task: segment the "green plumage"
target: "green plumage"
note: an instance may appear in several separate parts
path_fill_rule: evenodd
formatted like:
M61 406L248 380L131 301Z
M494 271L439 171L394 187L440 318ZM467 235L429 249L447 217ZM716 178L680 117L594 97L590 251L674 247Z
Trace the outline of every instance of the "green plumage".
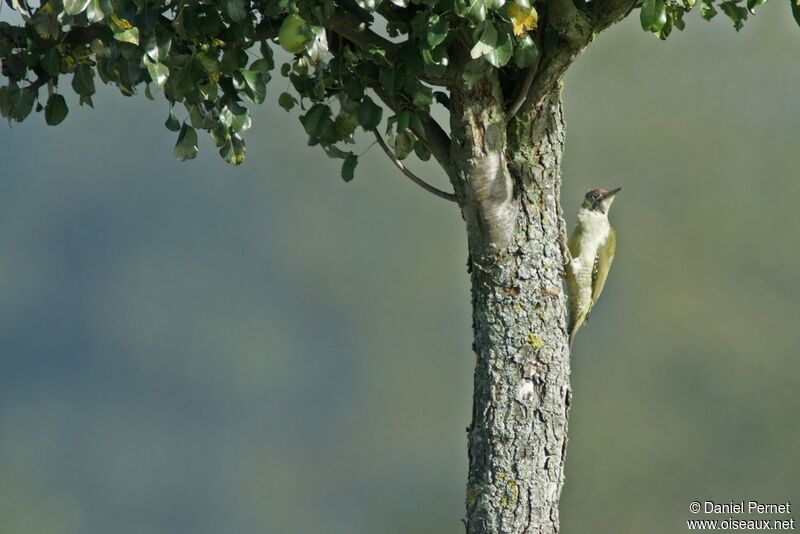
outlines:
M599 297L603 289L614 258L616 245L616 230L611 226L606 240L598 247L591 273L591 289L590 298L586 298L586 292L581 291L582 286L579 273L575 273L569 264L567 268L567 275L570 318L569 332L571 345L577 331L587 319L592 307ZM569 240L568 247L573 257L580 257L579 245L580 233L576 228Z
M565 270L568 294L569 320L569 341L571 345L578 330L586 320L603 289L614 258L616 246L616 232L609 222L608 213L616 195L621 188L609 190L598 188L587 192L578 214L576 227L567 244L571 256Z

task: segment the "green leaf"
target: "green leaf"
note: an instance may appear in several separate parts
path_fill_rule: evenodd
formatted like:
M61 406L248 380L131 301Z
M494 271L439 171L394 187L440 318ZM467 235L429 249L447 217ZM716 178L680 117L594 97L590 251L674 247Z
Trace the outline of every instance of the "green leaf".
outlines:
M410 111L405 110L400 112L389 120L395 124L395 132L400 133L408 129L412 115Z
M499 33L492 21L488 20L478 26L473 34L473 38L476 42L470 52L471 58L476 59L484 57L489 63L498 68L504 66L511 58L513 51L513 46L510 35L504 30Z
M335 118L335 131L337 139L348 139L352 136L359 124L358 119L355 115L346 112L342 112Z
M244 69L240 71L247 85L247 95L257 104L262 104L266 95L266 87L269 75L259 70Z
M90 0L86 11L87 19L91 22L96 23L104 20L105 14L100 4L100 0Z
M286 111L290 111L295 105L297 101L292 95L284 91L279 97L278 102L279 106L286 110Z
M672 13L668 11L667 14L667 19L664 25L658 34L658 37L663 40L666 40L671 33L673 28L673 18Z
M233 165L238 165L243 162L245 155L246 148L243 139L234 133L219 150L220 155L225 159L225 161Z
M59 76L61 60L59 52L54 48L50 48L39 60L40 65L47 75L53 78Z
M361 8L369 12L371 12L375 10L377 6L377 0L356 0L357 5Z
M734 24L736 31L740 31L744 27L744 22L748 17L748 11L745 7L738 6L734 1L730 0L720 4L720 8Z
M244 0L225 0L224 5L224 12L232 21L238 24L243 22L247 17L248 11Z
M0 87L0 114L4 117L10 117L12 105L11 101L14 89L18 90L17 88L13 88L9 86Z
M220 148L224 147L230 141L231 133L230 129L225 123L220 122L211 129L209 133L210 133L215 145Z
M352 154L345 157L344 161L342 165L341 173L342 179L346 182L351 182L354 178L354 172L358 162L358 157Z
M358 76L348 75L342 81L344 91L349 98L358 101L364 96L364 83Z
M156 84L159 89L163 87L167 80L169 75L169 70L167 66L161 63L148 60L149 56L145 55L143 60L145 64L152 81Z
M91 0L64 0L63 4L65 13L68 15L74 16L79 14L85 10L88 6Z
M135 27L122 31L115 32L112 37L118 41L128 43L139 46L139 29Z
M440 46L430 50L422 49L421 53L424 64L424 72L434 77L442 76L446 74L447 68L449 61L446 46Z
M434 48L443 42L449 34L449 23L445 17L441 17L438 15L433 15L427 19L425 34L426 41L429 48Z
M680 9L676 9L671 12L671 19L675 27L682 31L685 29L685 22L683 18L686 12Z
M200 105L188 105L187 110L189 113L190 124L195 128L199 128L204 129L213 127L213 122L205 113L203 109Z
M95 93L94 76L94 72L90 65L84 64L78 64L75 68L72 81L72 88L77 94L83 97L89 97Z
M171 49L172 39L172 34L171 30L161 25L157 25L154 31L159 58L165 58L168 56Z
M415 107L426 109L432 104L433 100L432 89L426 86L417 80L412 78L407 78L404 87L407 94L411 96L412 102Z
M189 160L195 158L198 152L198 141L196 132L194 128L184 123L181 129L175 146L173 151L175 158L181 161Z
M485 22L487 13L487 9L484 0L468 0L462 4L469 6L465 16L469 19L472 24L479 24ZM457 11L462 11L457 6Z
M478 26L475 33L478 35L476 43L471 50L470 54L473 59L477 59L492 53L497 42L497 31L494 25L490 22L486 22Z
M31 20L32 25L39 37L50 40L55 40L60 38L61 30L61 24L57 18L58 13L54 13L54 9L49 8L37 9Z
M170 112L166 121L165 122L165 126L168 130L173 131L179 131L181 127L181 124L173 114L174 113Z
M381 67L379 73L379 81L386 92L391 96L396 95L402 86L403 80L402 74L394 67L386 68L388 67Z
M166 58L162 58L158 47L158 43L154 32L147 32L143 37L141 41L141 45L145 52L146 56L151 60L157 62Z
M472 61L468 62L463 71L462 78L466 86L470 89L486 74L484 61L480 60L478 61Z
M497 43L492 52L484 56L492 65L498 68L505 66L511 58L513 51L513 46L510 35L504 31L499 34Z
M394 140L394 151L399 160L403 160L413 151L416 138L410 131L405 131L397 135Z
M421 119L419 118L426 116L426 113L412 113L409 123L409 128L418 136L424 136L424 127Z
M239 49L230 48L224 51L222 58L219 63L220 72L227 75L231 75L234 72L246 66L248 57L246 53Z
M249 110L242 106L232 106L231 109L232 117L230 127L236 134L247 130L251 127L252 123Z
M797 3L797 0L789 0L791 7L792 14L797 24L800 25L800 4Z
M380 124L382 116L382 108L374 103L368 96L359 105L357 114L359 122L365 131L370 131L376 128Z
M712 0L701 0L700 13L702 18L706 20L711 20L717 14L717 10L713 6ZM794 0L790 0L791 3Z
M430 152L423 142L417 140L414 145L414 151L418 158L423 161L428 161L431 156Z
M300 118L305 130L312 140L318 140L326 138L332 130L334 126L331 116L331 110L326 104L316 104L310 108L308 112Z
M202 69L208 78L209 82L214 84L219 80L220 66L216 52L206 51L201 51L195 55L195 59Z
M68 113L68 108L65 100L62 95L53 93L49 97L44 111L46 124L53 126L60 124L66 117Z
M518 68L523 69L531 66L535 61L539 53L537 48L530 35L525 34L524 38L520 39L514 51L514 63Z
M35 101L35 97L32 91L25 89L20 89L17 87L11 87L8 96L8 102L9 108L8 118L21 122L31 113Z
M456 14L460 17L467 17L476 12L483 3L483 0L456 0L455 4L456 6Z
M666 7L664 0L645 0L640 10L640 20L643 30L655 33L659 33L667 22Z
M345 151L339 148L335 145L331 145L329 146L323 147L328 157L334 159L344 159L348 156L353 155L353 152Z
M252 70L266 74L274 67L274 63L270 60L266 58L261 58L254 61L250 66L250 70Z

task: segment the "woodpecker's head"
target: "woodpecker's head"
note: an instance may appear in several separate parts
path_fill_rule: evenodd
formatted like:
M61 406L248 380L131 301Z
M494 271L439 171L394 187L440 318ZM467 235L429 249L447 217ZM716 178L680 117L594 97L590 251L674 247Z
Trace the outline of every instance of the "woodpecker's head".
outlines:
M615 196L622 188L617 188L610 191L600 188L587 191L583 204L583 208L605 214L607 214L614 200Z

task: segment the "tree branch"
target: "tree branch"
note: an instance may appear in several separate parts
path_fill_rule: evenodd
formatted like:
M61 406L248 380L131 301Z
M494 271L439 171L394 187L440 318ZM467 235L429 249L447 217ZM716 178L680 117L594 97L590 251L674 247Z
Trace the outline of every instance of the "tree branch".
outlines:
M344 12L339 11L323 22L323 26L328 30L341 36L362 48L373 46L386 50L386 57L393 63L397 59L406 43L395 43L372 31L364 21L356 13ZM443 86L447 85L447 77L438 77L423 75L422 80L432 85Z
M387 55L393 55L399 46L369 29L365 23L358 17L352 13L337 11L323 22L324 27L344 37L358 46L366 48L371 45L381 48L387 51Z
M514 100L507 111L506 122L508 122L516 115L527 99L532 85L537 73L541 55L541 52L539 52L533 63L527 71L524 79L516 95Z
M633 9L641 5L642 0L596 0L589 4L591 8L590 15L594 29L598 33L603 30L627 17Z
M439 124L430 115L426 115L420 118L425 131L424 132L417 132L418 137L421 137L423 142L443 168L451 179L455 176L455 171L452 164L450 153L451 140L447 134ZM424 137L419 134L424 133Z
M547 4L547 26L559 36L559 45L555 54L541 65L531 85L526 98L519 111L527 112L539 105L544 97L553 90L567 68L593 38L594 32L592 22L588 16L576 8L571 0L550 0Z
M84 26L73 26L64 34L61 40L63 44L72 46L87 45L91 43L93 39L98 38L106 42L112 40L112 31L104 24L95 23ZM0 24L0 40L10 45L14 48L19 48L27 46L26 41L27 37L24 26L16 26L5 24ZM256 41L274 39L278 34L279 27L268 19L264 19L255 29L255 37Z
M428 114L423 114L420 118L423 125L424 131L420 131L412 130L422 141L447 174L451 181L455 179L456 173L450 155L450 146L451 142L449 137L439 124ZM378 85L373 85L372 88L381 100L391 109L396 112L401 108L396 100L392 98Z
M558 50L535 75L527 94L519 111L527 112L539 105L544 97L553 89L569 66L596 34L628 16L632 10L641 4L641 0L596 0L590 3L590 10L588 17L574 6L571 0L551 0L547 5L548 25L557 32L563 43ZM513 117L513 113L509 112L509 119Z
M417 176L407 168L386 143L376 128L373 132L378 143L386 154L399 170L414 183L436 196L452 202L457 202L455 195L441 190L429 184Z

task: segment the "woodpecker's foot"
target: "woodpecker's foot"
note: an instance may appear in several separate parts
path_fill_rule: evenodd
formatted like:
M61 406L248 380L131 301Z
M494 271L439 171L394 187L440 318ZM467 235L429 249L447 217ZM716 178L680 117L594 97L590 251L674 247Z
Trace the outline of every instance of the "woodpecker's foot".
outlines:
M572 262L573 259L569 250L567 247L562 247L562 261L559 267L559 272L562 278L564 278L568 275L566 271Z
M566 235L564 232L560 232L559 239L559 245L561 250L562 256L562 262L563 266L569 265L573 259L570 251L568 245L568 240Z

